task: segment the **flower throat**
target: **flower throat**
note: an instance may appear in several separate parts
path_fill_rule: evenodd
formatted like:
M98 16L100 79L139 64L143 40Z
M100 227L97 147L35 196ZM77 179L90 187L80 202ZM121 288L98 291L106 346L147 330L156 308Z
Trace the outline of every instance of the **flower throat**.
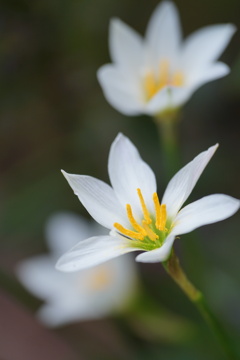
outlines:
M131 206L130 204L126 204L126 210L128 219L132 227L132 230L127 229L118 223L114 223L114 227L123 235L134 240L137 240L137 242L153 245L154 248L161 246L168 230L166 226L167 218L166 204L160 204L156 191L153 195L153 200L155 211L155 216L151 216L148 210L141 191L138 187L137 191L143 214L143 218L140 224L134 217Z
M160 64L159 65L158 72L156 75L154 71L149 70L146 74L144 78L144 86L147 99L148 100L152 98L157 92L166 86L170 85L179 87L183 85L184 81L184 77L182 72L181 71L177 71L173 73L171 73L170 69L170 65L168 60L161 60Z

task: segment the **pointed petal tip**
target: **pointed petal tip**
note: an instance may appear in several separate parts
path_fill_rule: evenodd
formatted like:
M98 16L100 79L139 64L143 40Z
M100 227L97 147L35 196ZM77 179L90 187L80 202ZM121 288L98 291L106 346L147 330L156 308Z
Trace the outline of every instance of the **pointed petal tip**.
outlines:
M208 150L212 149L214 152L218 149L219 145L219 143L214 144L216 145L211 146Z
M66 180L69 182L71 177L71 174L70 174L65 171L61 169L61 171Z
M170 12L172 8L176 9L176 6L173 1L169 0L165 0L161 1L157 6L156 9L161 8L162 10L164 9L168 10L169 8Z
M78 266L77 262L69 260L69 254L71 254L72 250L73 249L77 246L76 245L71 249L69 250L59 258L55 265L55 269L62 272L72 272L77 271L79 270L80 266L80 263L78 268L77 264Z
M211 146L207 149L205 153L210 153L211 155L210 156L212 157L218 148L219 147L219 143L214 144L216 145Z
M122 20L117 17L112 17L110 20L110 28L112 28L119 25L120 25L120 27L123 22Z
M115 138L112 144L112 146L117 144L119 141L123 141L127 139L128 139L123 133L119 132Z
M236 25L231 23L228 23L224 26L226 26L227 29L228 27L229 35L231 36L237 31L237 27Z
M71 270L70 271L68 266L66 266L66 265L62 260L62 256L57 262L55 265L55 269L59 271L65 272L69 272L73 270Z

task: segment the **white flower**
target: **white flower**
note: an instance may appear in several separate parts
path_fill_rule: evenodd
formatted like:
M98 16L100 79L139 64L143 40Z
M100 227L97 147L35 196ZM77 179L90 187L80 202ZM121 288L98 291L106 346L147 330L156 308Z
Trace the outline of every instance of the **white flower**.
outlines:
M189 99L195 90L205 83L224 76L229 73L229 68L226 64L216 61L228 44L235 30L235 26L228 24L214 25L203 28L195 32L183 41L178 12L174 4L169 1L163 1L155 10L149 22L144 39L135 31L118 19L113 19L110 24L110 30L109 45L111 58L113 63L102 66L98 71L98 79L103 89L105 96L111 105L119 111L127 115L137 115L142 113L155 115L167 110L179 107Z
M56 266L61 271L72 271L93 266L128 252L139 250L145 251L135 259L142 262L157 262L164 261L169 257L175 236L187 233L201 226L222 220L234 214L239 209L239 201L227 195L217 194L204 197L180 209L192 191L196 183L218 146L216 145L201 153L177 173L168 184L160 204L157 193L155 176L151 169L141 158L137 150L130 140L120 133L111 146L108 167L112 187L98 179L88 176L63 173L73 190L87 210L96 221L110 230L110 234L106 236L96 236L81 242L60 258Z
M67 274L60 272L55 269L55 263L60 256L80 240L94 233L101 233L103 228L96 224L89 223L85 220L77 216L70 213L62 213L54 216L48 221L46 232L46 237L51 253L47 255L36 256L20 263L17 269L17 274L21 282L25 285L28 290L41 299L45 300L45 304L41 307L37 314L41 321L50 326L55 326L79 320L85 320L101 318L109 314L122 310L132 298L135 293L137 285L136 267L133 259L127 255L121 258L115 259L96 267L72 274Z

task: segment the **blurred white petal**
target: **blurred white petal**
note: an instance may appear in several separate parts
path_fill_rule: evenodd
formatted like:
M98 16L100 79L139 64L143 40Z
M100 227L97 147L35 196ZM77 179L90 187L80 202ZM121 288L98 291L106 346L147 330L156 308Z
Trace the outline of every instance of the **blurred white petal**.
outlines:
M115 18L111 20L110 25L110 30L109 45L111 57L113 61L121 68L126 70L130 74L128 75L132 77L138 67L136 67L136 64L140 65L143 54L143 40L138 33L120 20Z
M236 27L231 24L224 24L222 25L215 25L206 27L199 30L190 35L185 41L183 46L182 53L182 62L183 66L188 74L192 77L198 76L198 73L203 69L210 65L217 60L224 50L228 44L231 38L236 30Z
M178 11L176 7L173 2L169 1L162 1L156 8L153 13L149 21L146 32L146 41L152 54L152 58L155 57L155 62L161 60L161 58L170 58L174 63L180 48L182 37Z
M52 215L48 220L45 229L46 238L49 248L53 252L58 256L60 256L67 251L77 243L81 240L83 240L89 237L96 234L92 232L93 228L88 220L81 217L73 213L66 212L63 212Z
M144 107L142 103L142 96L140 87L137 79L131 77L129 78L128 74L123 72L119 69L111 65L104 65L99 69L97 73L98 79L102 87L105 96L108 100L111 105L116 108L122 113L126 115L137 115L142 112Z

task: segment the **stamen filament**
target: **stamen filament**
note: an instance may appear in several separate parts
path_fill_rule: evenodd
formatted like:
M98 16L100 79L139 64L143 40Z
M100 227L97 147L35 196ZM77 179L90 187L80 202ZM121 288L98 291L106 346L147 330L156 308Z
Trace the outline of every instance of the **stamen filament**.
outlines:
M162 204L160 210L160 215L159 230L164 231L165 229L166 221L167 217L166 206L165 204Z
M147 234L147 235L150 239L150 240L154 241L160 237L154 233L150 228L148 224L144 219L142 222L142 223L145 230Z
M159 64L158 69L153 70L149 69L146 72L144 78L144 87L146 95L147 100L151 99L156 93L164 88L164 87L169 86L175 86L179 87L183 86L184 82L184 74L181 70L174 71L174 69L171 69L170 63L168 59L162 59Z
M153 200L155 209L156 217L156 223L155 221L156 228L160 230L161 218L161 207L157 193L155 192L153 195Z
M137 240L143 240L144 238L144 236L142 234L129 230L125 228L121 225L118 223L114 223L113 225L118 231L124 235L126 235L128 237L133 238Z
M145 78L145 85L147 96L150 98L154 96L155 95L157 86L156 83L154 75L150 70L146 75Z
M129 204L126 205L127 215L129 220L131 224L136 231L141 233L144 236L148 235L147 234L143 227L140 226L135 219L132 212L131 205Z
M172 85L177 86L182 86L184 82L184 80L183 73L180 71L178 71L174 73L172 80Z
M145 220L147 224L150 224L152 221L146 205L142 194L140 188L138 188L137 191L140 201L144 217Z

